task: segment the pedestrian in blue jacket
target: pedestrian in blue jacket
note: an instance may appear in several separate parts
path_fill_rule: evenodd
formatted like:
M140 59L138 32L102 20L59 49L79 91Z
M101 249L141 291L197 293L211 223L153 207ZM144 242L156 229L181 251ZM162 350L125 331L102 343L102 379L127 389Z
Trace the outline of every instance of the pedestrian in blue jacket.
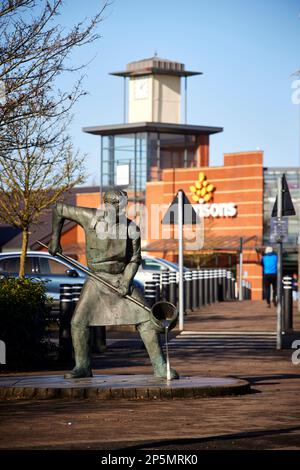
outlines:
M266 247L264 255L262 259L263 272L264 276L264 286L267 304L268 308L272 307L271 306L271 294L270 290L272 284L273 298L273 303L275 307L277 304L276 300L277 280L277 262L278 258L276 253L274 252L272 247Z

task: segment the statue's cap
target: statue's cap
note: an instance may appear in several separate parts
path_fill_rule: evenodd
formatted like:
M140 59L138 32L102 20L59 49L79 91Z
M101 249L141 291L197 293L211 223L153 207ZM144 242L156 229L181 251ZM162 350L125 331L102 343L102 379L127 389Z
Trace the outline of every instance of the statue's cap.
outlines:
M114 189L107 190L104 195L104 203L116 205L120 205L125 206L127 203L127 193L124 191L120 189L112 188Z

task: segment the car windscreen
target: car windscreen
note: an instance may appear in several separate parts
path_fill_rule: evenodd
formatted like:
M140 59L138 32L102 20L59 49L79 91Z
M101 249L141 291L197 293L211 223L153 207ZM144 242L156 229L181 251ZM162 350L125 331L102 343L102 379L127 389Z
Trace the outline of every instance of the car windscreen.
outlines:
M159 271L163 269L163 265L155 260L153 259L144 258L143 260L142 258L142 269L145 270L155 271Z
M177 272L179 268L178 264L174 263L164 259L160 258L158 258L158 260L171 267L177 270ZM188 271L188 268L184 267L183 268L184 271Z

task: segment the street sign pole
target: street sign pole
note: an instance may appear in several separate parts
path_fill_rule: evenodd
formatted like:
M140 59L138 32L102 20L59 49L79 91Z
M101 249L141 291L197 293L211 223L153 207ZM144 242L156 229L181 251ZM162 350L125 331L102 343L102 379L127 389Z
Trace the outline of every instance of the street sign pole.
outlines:
M243 299L243 287L242 283L243 277L243 237L241 237L240 239L240 243L239 262L239 301L242 301Z
M183 272L183 216L184 212L183 201L183 191L179 189L178 194L178 254L179 276L179 330L183 332L184 326L184 295Z
M194 225L201 222L197 214L193 208L183 190L178 190L176 195L160 223L167 225L178 225L178 258L179 272L178 299L179 321L179 328L181 332L184 327L184 289L183 266L183 225L185 224Z
M276 217L276 225L273 224L274 230L274 235L277 245L277 254L278 258L277 265L277 349L282 349L282 333L283 329L282 308L282 246L284 241L288 239L288 225L283 223L284 219L282 218L296 215L287 180L284 173L282 176L277 178L277 197L274 204L271 217Z
M281 231L279 231L277 242L277 253L278 257L277 264L277 341L276 346L279 351L282 347L282 238ZM277 180L277 216L278 226L280 227L282 215L282 177L280 176Z

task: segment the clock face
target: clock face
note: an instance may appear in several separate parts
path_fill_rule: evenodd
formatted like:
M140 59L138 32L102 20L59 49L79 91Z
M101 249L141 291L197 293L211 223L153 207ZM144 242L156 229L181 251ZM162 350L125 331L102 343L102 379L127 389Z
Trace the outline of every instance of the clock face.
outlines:
M136 78L135 80L135 84L134 88L135 92L135 99L144 99L148 97L149 91L149 82L148 78L144 78L142 77L140 78Z

